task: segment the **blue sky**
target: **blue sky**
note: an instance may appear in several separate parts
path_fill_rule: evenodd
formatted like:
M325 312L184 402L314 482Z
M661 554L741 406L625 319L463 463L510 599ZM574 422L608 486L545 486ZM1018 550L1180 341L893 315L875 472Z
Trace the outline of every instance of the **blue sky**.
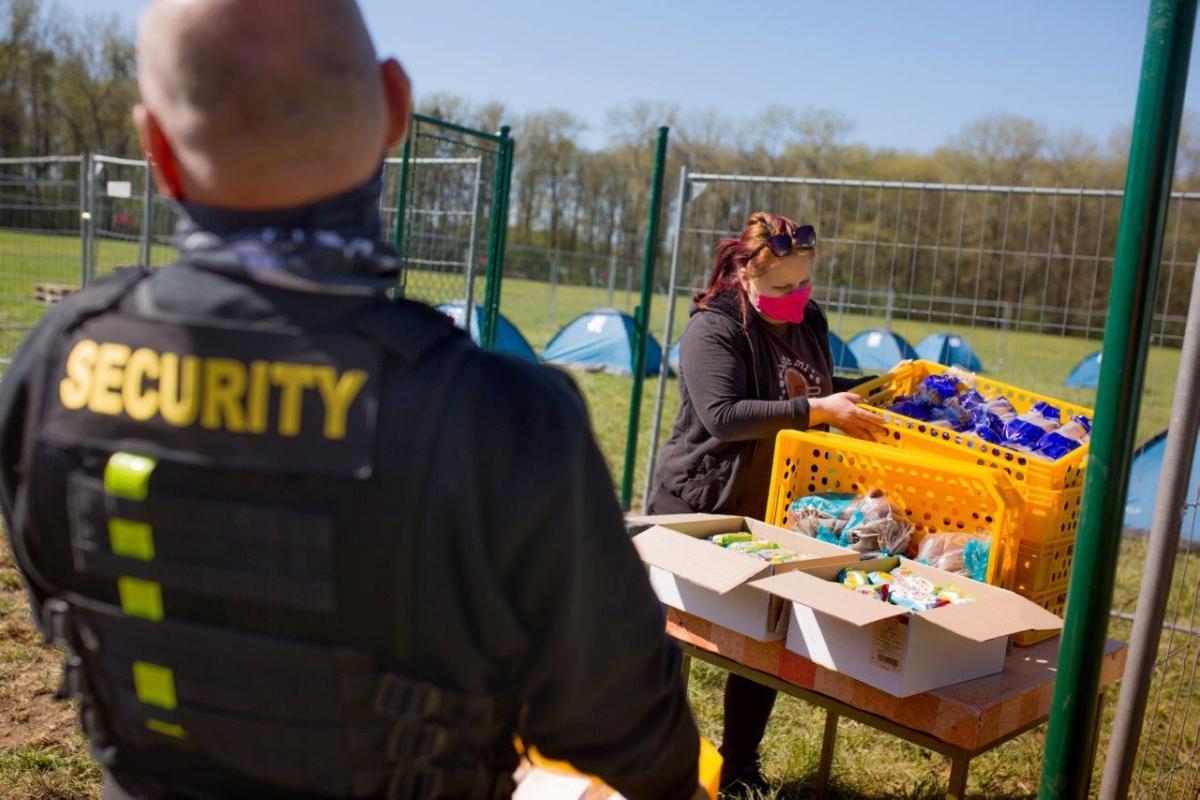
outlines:
M477 102L500 100L516 113L553 107L566 108L589 124L585 142L599 145L606 137L606 111L635 99L672 101L684 108L717 108L737 119L751 119L756 111L775 103L835 109L856 123L850 139L871 145L928 151L970 122L989 113L1004 112L1035 118L1054 131L1080 128L1103 144L1113 129L1133 116L1149 0L837 0L753 4L728 0L602 0L516 0L512 2L409 2L361 0L379 51L398 56L412 75L418 93L450 92ZM57 0L70 11L114 13L132 22L145 0ZM1200 54L1190 70L1188 107L1200 110Z

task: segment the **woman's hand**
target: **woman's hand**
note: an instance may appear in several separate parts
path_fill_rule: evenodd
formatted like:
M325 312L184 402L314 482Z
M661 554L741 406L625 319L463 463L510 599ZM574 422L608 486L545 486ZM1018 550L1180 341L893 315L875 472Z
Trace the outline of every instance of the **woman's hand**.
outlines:
M879 416L858 406L864 399L851 391L820 398L809 399L809 427L827 424L855 438L864 439L873 439L884 432L884 426Z

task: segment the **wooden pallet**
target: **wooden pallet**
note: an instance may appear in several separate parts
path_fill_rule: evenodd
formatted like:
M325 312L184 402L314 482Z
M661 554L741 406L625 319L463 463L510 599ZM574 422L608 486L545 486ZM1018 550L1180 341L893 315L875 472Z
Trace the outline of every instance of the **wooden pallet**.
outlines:
M45 305L52 305L60 302L69 295L78 291L80 286L74 284L52 283L37 283L34 288L34 298L36 302Z

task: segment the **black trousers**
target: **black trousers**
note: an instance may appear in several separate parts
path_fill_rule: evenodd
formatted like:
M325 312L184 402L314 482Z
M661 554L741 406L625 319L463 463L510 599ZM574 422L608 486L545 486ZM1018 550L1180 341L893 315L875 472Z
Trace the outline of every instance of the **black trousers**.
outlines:
M776 690L732 673L728 677L725 689L722 743L719 749L724 760L723 775L732 777L756 763L759 748L777 696Z
M724 760L723 775L731 777L755 763L757 752L777 696L776 690L731 673L727 679L724 697L722 742L719 750ZM691 513L695 511L661 487L652 497L648 513L657 514Z

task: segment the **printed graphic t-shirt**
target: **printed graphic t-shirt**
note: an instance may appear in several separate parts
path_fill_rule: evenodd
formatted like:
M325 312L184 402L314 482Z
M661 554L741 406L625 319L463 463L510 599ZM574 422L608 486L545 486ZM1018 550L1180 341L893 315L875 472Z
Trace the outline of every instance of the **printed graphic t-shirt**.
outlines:
M830 366L826 361L816 335L809 326L802 324L790 325L768 326L769 335L765 337L769 348L767 358L772 367L774 379L769 399L785 400L797 397L813 398L826 396L832 393L832 379Z

